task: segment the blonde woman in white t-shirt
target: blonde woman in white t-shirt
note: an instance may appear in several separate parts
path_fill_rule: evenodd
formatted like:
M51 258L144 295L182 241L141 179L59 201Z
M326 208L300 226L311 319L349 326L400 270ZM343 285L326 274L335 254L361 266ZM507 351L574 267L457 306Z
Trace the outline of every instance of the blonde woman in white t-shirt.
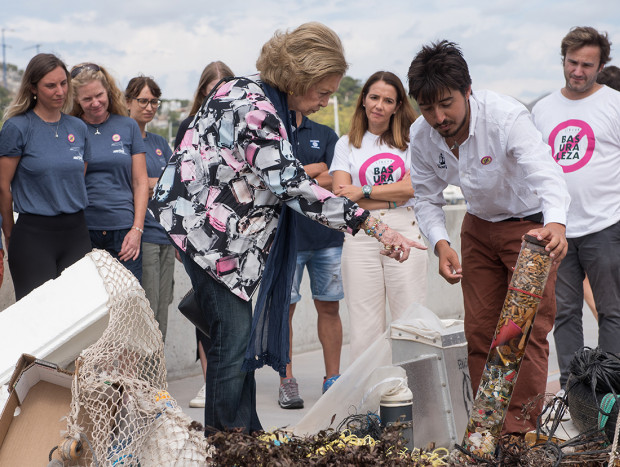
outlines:
M386 223L406 237L421 240L412 205L414 193L410 180L409 128L415 119L415 112L398 77L390 72L380 71L373 74L364 85L357 102L349 133L338 141L330 171L333 177L334 194L349 198L370 211L372 216ZM426 251L412 250L408 262L391 264L378 254L382 246L359 234L354 237L346 235L342 256L342 271L345 299L350 315L350 359L352 363L373 342L383 334L386 328L386 298L393 319L397 319L413 302L424 303L426 299L428 255Z

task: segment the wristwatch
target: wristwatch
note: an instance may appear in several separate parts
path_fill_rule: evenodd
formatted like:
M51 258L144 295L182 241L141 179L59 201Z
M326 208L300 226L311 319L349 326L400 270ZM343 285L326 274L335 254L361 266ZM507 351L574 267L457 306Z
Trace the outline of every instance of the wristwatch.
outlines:
M371 195L372 190L372 186L370 185L365 185L362 187L362 191L364 198L369 199Z

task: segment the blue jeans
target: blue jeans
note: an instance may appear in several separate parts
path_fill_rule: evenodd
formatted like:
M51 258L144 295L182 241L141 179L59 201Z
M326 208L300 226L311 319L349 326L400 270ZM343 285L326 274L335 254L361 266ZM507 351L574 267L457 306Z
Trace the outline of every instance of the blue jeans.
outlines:
M140 249L140 253L137 259L133 260L121 261L119 258L119 254L121 250L123 241L130 229L121 229L119 230L89 230L92 247L105 250L116 259L119 259L120 263L124 266L140 281L142 280L142 246Z
M202 310L210 322L209 326L211 345L207 352L207 362L205 408L205 431L207 435L217 430L241 428L247 433L262 429L256 410L256 385L254 372L243 372L241 368L250 336L252 321L252 301L247 302L236 296L225 286L214 279L188 256L182 255L185 268L189 276Z
M342 246L312 250L302 250L297 252L296 266L291 295L291 304L297 303L301 300L300 287L303 276L304 267L307 267L310 279L312 299L322 301L338 301L344 298L341 269L341 262Z
M555 322L554 334L561 376L559 381L564 389L570 372L570 363L576 351L584 346L583 325L583 281L586 273L591 285L598 315L598 345L605 352L620 353L620 225L619 222L601 231L576 238L568 238L568 254L559 265L556 286L556 294L557 310Z

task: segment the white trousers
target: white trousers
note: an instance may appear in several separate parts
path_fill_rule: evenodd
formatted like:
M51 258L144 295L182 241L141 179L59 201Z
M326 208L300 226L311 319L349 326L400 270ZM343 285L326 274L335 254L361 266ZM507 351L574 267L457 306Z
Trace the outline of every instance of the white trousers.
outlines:
M388 302L392 319L398 319L414 301L425 305L427 286L428 251L412 248L408 259L403 263L379 254L384 245L360 230L354 237L347 234L343 247L342 258L342 275L345 299L350 317L350 364L386 331L386 297ZM412 207L400 207L392 210L373 210L370 214L411 240L423 242Z

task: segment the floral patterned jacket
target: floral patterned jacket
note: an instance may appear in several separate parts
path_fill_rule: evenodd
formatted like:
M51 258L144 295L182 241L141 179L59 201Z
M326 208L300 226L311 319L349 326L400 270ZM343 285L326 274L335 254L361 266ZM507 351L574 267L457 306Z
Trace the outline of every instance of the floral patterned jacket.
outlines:
M368 213L350 200L336 196L321 187L305 173L302 165L295 157L283 123L263 89L258 75L244 78L236 78L221 85L202 106L160 178L149 207L175 244L216 279L222 282L235 294L248 301L258 286L275 233L283 203L300 213L329 227L354 234Z

